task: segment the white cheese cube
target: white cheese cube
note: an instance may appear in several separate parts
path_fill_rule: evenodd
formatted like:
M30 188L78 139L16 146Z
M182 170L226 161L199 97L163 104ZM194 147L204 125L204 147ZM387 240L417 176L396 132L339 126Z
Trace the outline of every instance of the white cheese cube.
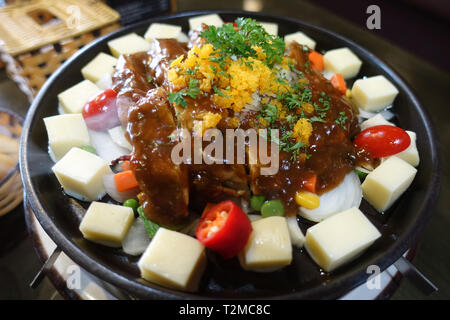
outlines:
M207 25L212 26L210 25L217 27L217 28L222 26L224 22L223 21L218 14L207 14L209 15L205 15L194 17L189 19L189 25L191 30L195 30L196 29L203 23Z
M149 41L149 42L153 40L154 39L177 39L180 35L183 29L179 26L167 24L157 23L152 23L149 27L144 35L145 40Z
M397 154L395 154L395 157L397 157L407 162L413 166L416 167L419 165L420 159L416 143L416 133L411 131L406 131L409 136L410 136L411 142L407 149Z
M370 112L377 112L392 104L398 93L398 91L394 85L388 80L383 75L360 79L354 82L351 93L352 99L358 107Z
M111 88L112 88L113 84L112 79L112 75L108 74L105 74L95 83L100 89L105 90Z
M377 239L382 235L380 233L358 208L354 207L334 215L311 227L307 230L306 237L306 247L307 251L315 262L326 271L329 272L337 268L347 262L355 258L373 243Z
M381 163L381 164L367 175L362 185L363 194L364 198L376 208L380 212L387 210L406 190L412 182L416 174L417 170L407 162L395 156L393 156Z
M95 83L99 81L106 74L112 77L117 60L117 59L108 54L101 52L92 60L85 66L80 70L84 78L91 81Z
M292 260L292 246L287 223L284 217L273 216L252 222L253 230L245 247L238 256L242 267L247 270L258 271L272 271L290 264Z
M108 246L113 247L121 247L124 239L134 220L133 208L123 206L99 202L92 202L85 214L79 228L85 239Z
M185 33L181 32L180 33L177 39L180 42L185 42L185 43L189 42L189 38Z
M67 113L81 113L83 108L87 101L100 93L101 91L95 84L88 80L84 80L59 94L58 99L63 109Z
M326 69L334 73L340 73L344 79L348 79L356 76L358 73L362 64L362 62L350 49L346 48L342 48L338 49L327 51L323 57L325 70Z
M52 169L61 185L64 189L65 193L81 200L88 201L92 201L100 199L105 195L105 189L103 183L103 176L106 174L113 174L107 162L96 155L90 152L75 147L65 154L65 156L54 165Z
M44 118L44 121L48 136L50 150L56 161L60 160L72 147L80 147L90 145L90 140L87 127L81 114L63 114L65 115L60 115Z
M108 42L108 46L110 50L114 57L118 57L123 54L132 54L138 52L144 52L149 50L151 46L149 42L135 33L131 33L115 39Z
M381 114L378 114L364 121L360 124L361 131L362 131L368 128L381 125L388 125L395 126L394 124L386 120Z
M160 285L185 291L193 292L197 290L199 282L206 266L206 257L204 247L198 240L187 235L160 227L138 263L142 278Z
M312 39L310 38L302 32L298 32L286 35L284 38L286 45L288 45L293 41L295 41L300 44L308 46L310 49L314 50L316 45L316 42Z
M269 22L260 22L261 26L265 29L265 31L271 35L279 36L278 35L278 24Z

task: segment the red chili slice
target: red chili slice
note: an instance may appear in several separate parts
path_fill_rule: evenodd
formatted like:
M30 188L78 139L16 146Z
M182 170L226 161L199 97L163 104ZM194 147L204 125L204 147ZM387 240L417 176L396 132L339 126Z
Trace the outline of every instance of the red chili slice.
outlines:
M247 215L232 201L223 201L214 206L202 214L202 218L196 230L196 238L206 247L218 252L223 257L227 259L236 256L245 246L252 231L251 223Z

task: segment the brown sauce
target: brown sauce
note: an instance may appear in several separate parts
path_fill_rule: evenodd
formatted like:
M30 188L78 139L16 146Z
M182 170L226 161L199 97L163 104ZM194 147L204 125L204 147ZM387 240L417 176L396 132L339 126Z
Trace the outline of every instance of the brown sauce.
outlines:
M259 175L258 165L250 166L248 164L178 165L173 164L170 158L170 151L174 144L168 137L176 127L192 130L194 121L204 112L208 111L222 114L222 119L216 128L223 131L231 127L228 123L229 118L236 116L231 110L218 108L209 96L203 96L193 100L189 98L186 108L170 106L166 96L170 90L167 75L170 62L182 54L186 54L186 44L174 40L161 39L155 40L151 52L122 56L113 80L119 97L127 97L129 101L126 122L127 132L133 146L132 159L132 167L142 190L141 203L147 216L154 221L166 225L178 225L184 222L188 214L188 208L201 212L206 202L216 202L223 198L249 198L249 189L255 194L264 196L268 199L279 199L283 202L287 215L293 215L299 211L294 199L296 192L304 188L305 181L313 175L317 175L317 193L321 194L337 186L358 163L372 163L370 155L357 153L351 139L359 130L356 108L319 73L307 65L307 53L296 42L287 49L287 55L295 61L295 66L306 78L312 91L311 102L318 102L326 94L331 106L323 122L314 122L308 149L309 158L302 156L293 161L289 153L280 150L279 172L271 176ZM240 128L247 129L253 127L257 121L258 112L248 112L241 115ZM339 124L335 121L343 111L347 119ZM275 126L282 128L285 123L279 121ZM149 76L155 80L147 82ZM315 110L315 116L320 112ZM199 41L196 37L193 42Z

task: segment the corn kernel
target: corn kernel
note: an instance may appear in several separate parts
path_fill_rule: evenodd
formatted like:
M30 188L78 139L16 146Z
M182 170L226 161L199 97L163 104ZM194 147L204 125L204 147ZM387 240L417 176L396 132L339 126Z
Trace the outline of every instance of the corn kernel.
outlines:
M347 98L351 98L351 91L352 90L348 89L346 91L346 96Z
M316 194L306 191L300 191L296 193L295 199L297 204L308 209L314 209L318 208L320 204L320 200L318 196Z

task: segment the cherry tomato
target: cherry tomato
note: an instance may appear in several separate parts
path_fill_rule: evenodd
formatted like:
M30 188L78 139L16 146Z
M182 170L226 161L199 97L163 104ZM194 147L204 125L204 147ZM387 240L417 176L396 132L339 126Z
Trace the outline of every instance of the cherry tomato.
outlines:
M200 222L196 230L196 238L206 247L216 251L225 258L230 258L236 256L245 246L252 231L251 223L247 215L233 201L224 201L215 205L210 208L206 208L203 214Z
M102 92L87 102L82 110L82 114L88 128L98 131L107 130L119 125L120 122L118 116L116 101L117 93L111 89L107 89Z
M407 149L411 142L410 138L406 131L398 127L387 125L380 125L365 129L355 138L354 143L357 148L367 150L374 158L379 158L393 155L403 151L403 150Z

